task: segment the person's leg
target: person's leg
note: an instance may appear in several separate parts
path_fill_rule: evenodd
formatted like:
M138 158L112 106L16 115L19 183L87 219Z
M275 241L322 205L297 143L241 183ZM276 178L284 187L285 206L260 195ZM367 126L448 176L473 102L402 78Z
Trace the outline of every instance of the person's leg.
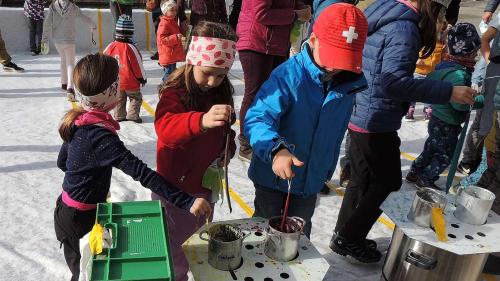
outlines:
M36 52L38 55L41 51L41 43L43 31L43 20L38 20L36 24Z
M410 169L410 173L415 174L415 176L419 177L424 169L429 165L435 152L434 147L436 146L432 144L434 144L439 136L437 135L439 128L436 128L436 119L434 118L429 121L428 127L428 137L424 143L424 147L422 152L413 162Z
M452 0L448 7L446 11L446 16L445 16L448 23L448 24L455 25L458 19L459 14L460 4L461 0Z
M301 196L291 195L290 199L289 204L288 216L292 217L295 216L304 219L305 225L303 231L307 238L311 238L310 237L312 226L311 220L315 210L317 198L316 194L310 196L305 198Z
M7 51L5 45L5 41L4 43L1 33L1 29L0 31L0 64L5 65L7 65L11 62L11 58Z
M465 146L464 146L462 159L458 167L458 171L466 174L470 174L474 172L481 161L482 156L482 152L484 140L479 134L480 125L482 116L482 110L477 110L476 115L469 129L468 133L466 137Z
M140 110L142 103L142 94L139 89L136 91L126 91L126 95L127 95L130 101L130 102L127 114L126 119L132 121L139 123L143 122L142 121L140 117Z
M37 21L30 18L28 18L29 34L29 38L30 50L32 53L36 53L37 48L36 43L36 29Z
M274 216L278 216L282 215L283 203L287 194L270 188L265 187L254 184L255 188L255 196L254 201L255 211L252 217L257 217L270 218Z
M206 223L207 217L197 217L186 211L176 207L161 197L154 193L150 196L154 200L160 200L165 210L166 220L167 221L170 244L170 249L172 256L174 265L175 279L177 281L187 281L188 278L187 274L189 270L189 265L182 249L182 244L202 226ZM209 201L211 197L210 194L191 194L195 197L202 197ZM212 221L212 214L207 220ZM212 208L215 206L212 203Z
M495 145L496 147L494 152L492 153L491 158L492 165L488 165L487 169L482 175L477 185L481 187L488 188L496 181L500 182L500 177L498 177L497 173L500 167L500 141L499 124L500 114L497 114L497 119L495 122Z
M58 44L56 43L54 44L57 51L60 56L61 61L60 62L61 80L61 84L63 85L67 85L68 83L68 78L66 57L64 45L66 44Z
M349 150L350 152L350 146L351 140L349 131L346 132L344 147L344 156L342 156L340 160L340 164L341 170L339 178L339 185L341 186L345 186L349 181L351 176L350 157Z
M240 51L239 53L244 75L245 87L245 91L242 103L240 109L240 133L238 137L240 141L240 155L244 155L248 156L251 152L251 148L244 134L243 126L246 113L260 87L268 78L274 68L285 60L283 57L268 55L252 51Z
M124 90L119 93L119 101L114 109L114 119L119 122L122 121L126 120L126 116L127 114L126 109L127 95Z
M406 120L414 120L414 114L416 103L417 102L412 102L411 101L410 106L407 113L405 117Z
M76 48L75 44L68 44L66 48L66 58L68 81L68 86L67 84L68 89L74 89L73 80L73 72L75 64L75 48Z

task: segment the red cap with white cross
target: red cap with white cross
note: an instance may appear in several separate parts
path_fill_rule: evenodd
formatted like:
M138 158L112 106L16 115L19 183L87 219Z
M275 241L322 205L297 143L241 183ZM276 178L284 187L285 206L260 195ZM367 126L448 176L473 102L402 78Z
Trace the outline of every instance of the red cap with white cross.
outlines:
M368 24L363 12L353 5L345 3L339 3L331 5L322 11L313 27L313 31L319 40L319 53L321 64L328 68L351 71L357 73L362 73L362 54L367 35L368 28Z

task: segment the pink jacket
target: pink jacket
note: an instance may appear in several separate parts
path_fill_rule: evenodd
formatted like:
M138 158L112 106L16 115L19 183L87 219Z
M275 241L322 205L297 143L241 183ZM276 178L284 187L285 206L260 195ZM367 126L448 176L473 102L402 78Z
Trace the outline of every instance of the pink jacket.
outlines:
M178 38L178 34L181 34L180 29L175 18L170 18L166 16L161 16L159 26L157 32L157 47L159 55L159 65L164 66L185 60L185 51L184 51L181 39Z
M304 8L304 4L300 1L296 0L247 0L243 1L238 23L237 28L237 34L239 38L236 46L238 51L245 50L250 50L271 55L288 56L290 45L290 34L295 17L294 10Z

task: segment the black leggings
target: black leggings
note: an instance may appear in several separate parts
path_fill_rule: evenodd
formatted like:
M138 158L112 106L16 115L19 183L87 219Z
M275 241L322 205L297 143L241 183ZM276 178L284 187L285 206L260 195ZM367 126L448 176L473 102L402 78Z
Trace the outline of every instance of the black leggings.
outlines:
M81 211L68 206L62 202L61 195L57 200L56 207L54 211L54 224L56 236L58 240L64 248L64 254L66 262L72 274L71 281L78 281L80 270L80 262L81 256L79 248L79 240L91 230L95 222L96 214L96 210L86 211Z

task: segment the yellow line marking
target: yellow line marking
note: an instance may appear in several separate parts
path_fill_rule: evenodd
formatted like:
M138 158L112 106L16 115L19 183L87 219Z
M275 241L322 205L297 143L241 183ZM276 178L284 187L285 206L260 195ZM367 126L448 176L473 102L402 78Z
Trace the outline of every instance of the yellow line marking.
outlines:
M483 279L486 281L495 281L498 279L494 276L489 274L483 274Z
M402 156L406 159L410 161L413 161L417 158L409 154L404 152L400 152L401 156Z
M102 53L103 51L103 32L102 25L102 13L101 9L99 9L97 10L98 22L98 34L99 48L99 52Z
M146 38L146 50L149 52L151 52L150 43L150 21L149 23L150 16L149 18L150 11L149 13L146 9L144 15L145 16L145 20Z
M230 195L239 206L246 212L249 217L252 217L254 213L254 210L248 205L246 203L232 188L229 188L229 193Z
M155 118L155 111L150 104L143 100L142 105L145 110L154 118Z
M391 221L390 220L385 218L382 216L381 215L378 219L378 222L382 223L384 225L389 228L389 229L394 230L395 226L395 224ZM343 197L345 193L341 188L337 187L333 189L335 190L335 191L339 196ZM330 184L332 185L331 182Z

